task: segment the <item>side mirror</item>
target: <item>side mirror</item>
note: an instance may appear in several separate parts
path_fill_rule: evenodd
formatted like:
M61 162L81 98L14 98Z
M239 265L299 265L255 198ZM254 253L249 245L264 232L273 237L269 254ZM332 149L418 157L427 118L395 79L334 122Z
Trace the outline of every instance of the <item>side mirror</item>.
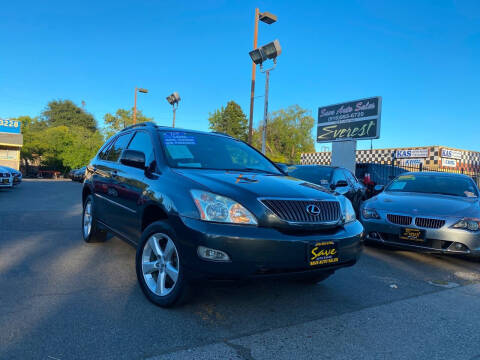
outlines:
M384 185L375 185L374 187L374 191L378 193L383 191L384 189Z
M121 156L120 162L124 165L137 168L144 170L145 168L145 155L143 152L134 150L130 150L126 149L128 150L124 150Z
M286 175L288 175L288 166L286 164L280 163L276 163L276 165L281 171L282 172Z
M347 181L343 180L339 180L336 184L331 184L330 187L333 191L334 190L339 187L347 187L348 185Z

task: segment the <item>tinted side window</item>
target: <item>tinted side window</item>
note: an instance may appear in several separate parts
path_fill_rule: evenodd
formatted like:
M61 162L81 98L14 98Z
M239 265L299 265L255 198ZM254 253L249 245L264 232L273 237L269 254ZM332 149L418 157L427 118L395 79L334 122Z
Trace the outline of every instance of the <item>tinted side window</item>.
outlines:
M347 178L350 182L353 185L357 183L358 181L350 171L346 170L344 170L345 174Z
M111 147L110 151L108 153L106 160L114 162L118 161L119 158L122 152L127 146L131 137L131 134L123 134L125 135L120 135L115 141Z
M339 183L337 182L341 180L343 181L347 181L347 180L343 171L339 169L336 169L333 176L332 183L334 184Z
M145 154L146 164L148 167L154 159L154 154L152 142L149 134L143 131L137 131L134 136L128 147L128 149L139 151L143 152Z
M104 160L106 160L107 156L113 142L114 141L109 141L101 150L98 155L98 158Z

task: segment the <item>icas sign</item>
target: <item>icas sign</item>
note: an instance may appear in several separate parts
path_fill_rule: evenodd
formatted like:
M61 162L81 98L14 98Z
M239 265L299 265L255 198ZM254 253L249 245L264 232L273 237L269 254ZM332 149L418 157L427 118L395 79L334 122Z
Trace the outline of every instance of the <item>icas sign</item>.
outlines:
M317 142L326 142L339 141L351 139L357 139L362 140L379 138L380 132L381 102L381 97L373 97L344 103L320 107L318 113L317 138Z
M444 158L460 159L462 158L462 154L461 151L455 150L446 149L442 149L441 152L441 157Z
M406 149L404 150L396 150L394 154L396 159L415 158L427 158L429 155L429 150L427 149Z
M0 119L0 133L20 133L21 125L19 121L6 119Z

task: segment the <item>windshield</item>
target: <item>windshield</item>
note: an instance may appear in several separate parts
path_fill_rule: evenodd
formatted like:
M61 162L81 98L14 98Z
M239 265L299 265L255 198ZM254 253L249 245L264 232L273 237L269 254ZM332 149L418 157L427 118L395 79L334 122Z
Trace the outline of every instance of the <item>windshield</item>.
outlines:
M426 174L407 174L398 177L387 187L386 191L399 192L409 192L450 195L464 197L478 197L478 192L472 180L457 176L450 176Z
M280 175L281 173L272 163L259 153L244 143L235 139L227 137L215 135L177 131L165 131L160 133L161 140L169 166L176 168L191 168L225 170L236 170L271 173Z
M318 166L293 166L288 168L288 174L293 177L297 178L319 185L328 185L330 181L333 169L328 167Z

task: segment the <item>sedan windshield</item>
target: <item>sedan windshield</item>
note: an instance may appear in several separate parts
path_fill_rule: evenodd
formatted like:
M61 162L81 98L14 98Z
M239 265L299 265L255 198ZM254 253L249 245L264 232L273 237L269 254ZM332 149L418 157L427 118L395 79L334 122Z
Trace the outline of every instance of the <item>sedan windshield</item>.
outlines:
M330 181L333 169L329 167L317 166L294 166L289 168L288 174L293 177L300 179L319 185L328 185Z
M478 192L472 180L457 176L452 176L425 174L407 174L398 177L387 187L386 191L399 192L409 192L450 195L464 197L478 197Z
M223 170L256 172L260 172L276 174L280 175L281 173L273 164L262 155L244 143L235 139L222 136L200 133L196 133L180 131L164 131L160 133L162 145L164 148L168 163L170 167L179 168L190 168Z

